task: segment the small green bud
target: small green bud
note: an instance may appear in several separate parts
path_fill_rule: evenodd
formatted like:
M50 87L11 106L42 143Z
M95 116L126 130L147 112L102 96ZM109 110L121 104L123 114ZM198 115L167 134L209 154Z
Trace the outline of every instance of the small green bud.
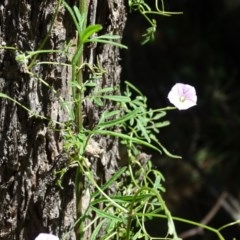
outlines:
M23 64L27 64L28 63L28 59L26 58L25 54L17 54L17 57L16 55L15 60L19 63Z

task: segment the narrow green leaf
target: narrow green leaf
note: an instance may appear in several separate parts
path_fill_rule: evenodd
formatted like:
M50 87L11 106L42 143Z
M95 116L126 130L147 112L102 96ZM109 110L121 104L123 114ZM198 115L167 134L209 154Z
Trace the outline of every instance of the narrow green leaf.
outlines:
M140 139L128 136L128 135L117 132L110 131L106 130L95 130L94 133L97 134L112 136L121 138L122 139L131 141L137 144L145 146L155 150L159 152L160 154L161 152L161 150L155 146L145 141L141 140Z
M94 103L98 105L99 106L103 106L103 104L102 100L98 97L94 97L93 99Z
M66 2L67 1L63 1L63 3L65 7L68 11L72 18L76 28L79 33L81 32L81 30L76 17L72 9Z
M136 240L141 238L144 237L143 232L142 234L142 229L140 228L138 232L134 233L134 236L132 236L132 240ZM146 238L145 237L145 239L146 239Z
M110 121L101 123L96 126L96 127L100 129L107 128L114 126L116 126L125 122L130 119L135 117L138 111L138 109L134 109L136 110L129 112L131 113L126 114L121 117L120 117L117 119Z
M84 23L85 20L86 22L86 14L81 15L79 8L75 6L73 6L73 9L76 16L78 20L78 23L82 32L83 29Z
M114 215L108 213L103 210L96 208L92 206L91 205L91 209L96 212L99 216L99 217L108 219L109 220L120 222L124 219L117 217Z
M97 91L98 94L106 93L114 91L114 88L110 87L105 87L105 88L98 90Z
M103 95L105 96L101 96L101 98L107 99L112 101L121 102L130 102L131 100L130 98L125 96L119 95Z
M94 37L85 42L96 42L101 43L108 44L122 48L126 49L128 48L127 46L120 43L105 39L100 39L96 37Z
M155 123L154 126L156 128L161 128L169 125L171 123L168 121L162 121L164 122Z
M102 219L104 220L99 223L98 224L94 230L91 235L90 240L94 240L98 238L97 237L99 236L99 231L100 231L103 224L105 224L106 220L107 219Z
M114 115L118 115L118 118L121 112L120 110L115 110L113 111L109 111L111 112L106 111L102 114L103 118L103 120L113 117Z
M117 35L103 34L105 35L96 36L96 39L108 39L115 40L113 39L118 39L122 38L118 35Z
M141 121L140 120L142 119L137 119L137 126L141 132L142 137L144 137L147 141L149 144L151 142L150 137L149 139L148 133L146 129L143 125Z
M159 176L156 176L155 181L153 187L153 188L157 190L160 186L161 188L161 176L157 175Z
M155 196L152 194L143 194L139 195L135 196L136 195L128 196L121 196L123 195L118 196L118 195L113 197L112 199L119 203L126 203L126 202L128 203L133 201L134 199L134 202L139 202L144 200L145 199L150 199L148 198Z
M161 111L161 112L156 114L153 118L153 120L158 120L166 115L166 112L165 111Z
M80 38L81 36L82 43L86 43L91 36L95 33L100 32L98 31L102 30L102 26L99 24L93 24L95 25L90 25L82 32Z
M134 202L146 201L145 200L145 199L149 199L149 198L154 196L151 194L143 194L145 195L133 196L135 195L131 196L114 196L110 198L115 202L121 204L119 203L123 204L130 203L134 200ZM109 200L103 197L101 198L97 197L96 199L91 202L91 203L93 206L97 204L106 202L109 203Z
M74 87L80 90L82 90L82 86L76 81L72 81L71 83L72 87Z
M96 87L97 84L93 82L86 82L82 85L84 85L84 87Z
M125 81L125 85L126 83L127 87L130 87L132 89L141 96L142 96L144 95L140 92L141 91L134 86L134 85L127 81Z
M126 171L127 167L123 167L119 169L105 184L101 186L102 191L103 191L109 187L114 183L115 183L118 178L121 177L122 174ZM92 197L93 198L94 198L100 194L102 193L99 192L97 192L93 194Z
M155 143L159 145L159 146L163 151L166 155L172 158L182 159L181 158L183 157L180 156L171 154L159 141L155 138L154 139L152 138L154 141L155 142L157 142Z

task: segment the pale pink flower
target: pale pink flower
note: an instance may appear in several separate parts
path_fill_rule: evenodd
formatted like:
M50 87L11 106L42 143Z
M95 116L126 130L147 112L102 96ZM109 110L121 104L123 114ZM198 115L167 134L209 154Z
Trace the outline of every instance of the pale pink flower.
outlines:
M41 233L34 239L37 240L58 240L60 239L56 236L51 234L44 233Z
M168 98L171 103L177 108L180 110L185 110L191 107L196 105L197 101L197 97L195 88L192 86L187 84L177 83L172 87L172 88L168 95Z

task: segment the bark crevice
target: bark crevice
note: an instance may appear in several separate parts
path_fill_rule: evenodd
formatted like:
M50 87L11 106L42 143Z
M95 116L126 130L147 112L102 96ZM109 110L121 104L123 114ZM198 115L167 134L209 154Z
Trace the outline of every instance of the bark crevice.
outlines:
M75 219L75 204L74 187L75 169L71 169L64 177L62 182L63 190L56 184L59 176L55 174L67 165L70 159L63 151L63 144L61 134L61 127L54 123L54 121L65 122L69 119L66 109L62 107L60 99L34 75L30 76L24 71L24 67L15 61L16 51L0 49L0 91L14 99L34 112L46 116L49 120L31 116L17 104L0 97L0 211L0 239L7 240L32 240L41 232L49 232L61 236L70 231L66 238L74 240L75 236L72 230ZM17 48L24 52L37 49L46 35L54 14L57 1L18 1L5 0L0 6L0 42ZM104 1L91 0L90 4L89 13L92 22L102 24L106 33L122 35L125 19L125 13L123 1L112 0ZM99 45L92 48L86 56L86 60L93 64L100 60L107 73L99 82L99 87L118 87L120 83L119 51L116 47ZM34 66L34 73L48 83L66 101L71 100L71 70L64 66L42 66ZM104 151L102 158L95 160L102 164L92 166L101 183L105 182L117 170L118 142L110 137L98 136L96 138ZM74 26L67 11L60 7L52 32L44 48L51 49L61 49L64 43L74 39L75 35ZM115 107L108 101L102 109L91 104L87 107L83 105L86 122L93 124L97 122L103 110ZM46 57L44 55L38 56L42 60L68 63L68 59L60 54L53 54Z

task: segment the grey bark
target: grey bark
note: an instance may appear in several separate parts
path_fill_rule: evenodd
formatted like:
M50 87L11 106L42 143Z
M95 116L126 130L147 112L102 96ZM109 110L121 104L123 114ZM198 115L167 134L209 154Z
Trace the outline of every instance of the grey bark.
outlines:
M67 154L63 152L63 144L60 127L51 121L67 122L68 118L66 111L62 108L58 98L49 88L45 86L37 79L26 74L23 67L15 61L16 52L9 50L0 50L0 92L5 93L38 114L47 116L50 120L41 119L35 116L31 116L23 109L16 104L4 98L0 98L0 239L24 239L29 240L33 239L41 232L52 233L62 238L65 233L70 232L65 239L75 239L75 235L71 229L75 220L75 208L74 183L75 169L70 170L64 177L61 190L56 183L57 179L55 172L66 166L69 160ZM37 49L46 34L53 16L57 1L48 0L44 1L10 0L0 2L0 45L15 46L23 52ZM113 34L122 35L125 21L125 12L123 0L91 0L89 6L89 22L102 24L105 32ZM85 60L95 64L98 58L107 72L100 82L100 86L119 86L120 81L119 50L115 47L107 45L101 46L90 46L85 55ZM43 79L59 93L66 100L71 99L70 82L70 69L60 66L47 66L35 67L35 73ZM118 152L117 140L102 136L95 139L104 151L100 163L92 166L102 182L106 181L117 168ZM67 12L61 6L49 39L44 47L46 49L59 49L64 42L68 42L75 37L75 31L71 20ZM115 108L107 101L103 109L87 104L83 106L84 123L90 128L95 124L103 110L107 108ZM62 62L67 62L67 57L57 54L39 56L41 59Z

